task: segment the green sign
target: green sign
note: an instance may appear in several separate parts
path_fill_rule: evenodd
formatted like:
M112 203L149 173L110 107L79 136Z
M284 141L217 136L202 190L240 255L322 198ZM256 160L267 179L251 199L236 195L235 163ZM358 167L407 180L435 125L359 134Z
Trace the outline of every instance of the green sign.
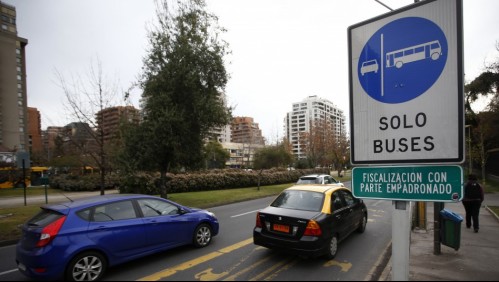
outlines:
M359 198L382 199L408 201L454 202L460 201L463 196L463 174L461 166L389 166L385 167L358 167L353 169L352 176L352 189L354 196Z

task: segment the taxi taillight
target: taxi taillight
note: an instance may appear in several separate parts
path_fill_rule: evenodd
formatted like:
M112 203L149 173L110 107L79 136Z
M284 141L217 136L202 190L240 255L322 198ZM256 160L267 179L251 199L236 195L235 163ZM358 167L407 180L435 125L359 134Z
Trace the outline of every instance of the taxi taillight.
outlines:
M318 237L322 235L322 231L320 226L316 221L312 220L310 220L307 225L304 234L304 236L313 236Z
M262 225L260 217L260 213L258 212L257 211L256 218L256 227L261 228L262 228Z

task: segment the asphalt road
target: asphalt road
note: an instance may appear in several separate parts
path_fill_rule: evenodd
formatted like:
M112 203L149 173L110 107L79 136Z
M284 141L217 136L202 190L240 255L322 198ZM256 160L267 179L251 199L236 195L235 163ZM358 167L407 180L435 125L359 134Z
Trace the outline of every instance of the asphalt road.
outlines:
M265 207L271 202L273 198L261 199L212 208L208 210L215 213L219 219L221 228L219 235L215 237L211 245L202 249L196 249L189 246L180 248L137 260L110 269L104 277L104 281L157 280L172 280L176 281L191 280L205 281L224 280L277 280L306 281L315 280L319 281L330 280L363 280L371 274L381 255L391 241L391 201L366 200L369 212L369 219L366 231L362 234L355 233L340 244L339 251L335 260L316 259L306 259L295 256L291 256L256 246L252 243L252 230L255 223L256 211ZM14 259L15 255L15 246L0 247L0 281L23 281L28 280L17 271Z

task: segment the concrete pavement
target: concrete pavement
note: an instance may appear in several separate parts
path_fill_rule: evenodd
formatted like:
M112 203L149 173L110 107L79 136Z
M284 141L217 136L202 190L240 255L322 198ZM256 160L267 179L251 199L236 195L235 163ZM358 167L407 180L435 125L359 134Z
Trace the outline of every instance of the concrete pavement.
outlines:
M499 281L499 218L489 210L486 206L499 206L499 193L485 194L485 199L480 212L480 229L478 233L474 233L473 229L467 229L464 220L461 224L461 232L460 247L457 251L450 247L441 245L441 255L434 255L434 229L433 218L434 214L433 203L427 203L427 230L412 230L411 235L409 277L409 281ZM460 203L446 203L445 208L457 213L465 218L464 206ZM379 281L391 281L391 260L381 276Z
M100 191L82 192L71 192L61 191L58 193L52 193L48 195L47 199L49 204L64 202L68 201L68 199L73 199L71 200L87 197L100 195ZM0 198L0 207L4 208L13 207L18 207L24 205L24 197L4 197ZM28 195L26 199L27 205L41 205L45 204L45 195ZM115 189L110 190L106 190L104 194L110 194L119 193L119 191ZM38 189L44 189L42 188L35 188Z

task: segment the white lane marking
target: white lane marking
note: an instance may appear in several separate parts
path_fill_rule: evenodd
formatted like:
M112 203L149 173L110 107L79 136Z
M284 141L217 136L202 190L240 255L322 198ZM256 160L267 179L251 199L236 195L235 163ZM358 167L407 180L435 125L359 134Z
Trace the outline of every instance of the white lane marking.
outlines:
M3 272L0 273L0 276L8 274L14 272L18 271L18 269L14 269L12 270L11 270Z
M256 210L252 211L236 215L231 216L231 218L234 218L242 216L253 213L257 212L260 210Z

